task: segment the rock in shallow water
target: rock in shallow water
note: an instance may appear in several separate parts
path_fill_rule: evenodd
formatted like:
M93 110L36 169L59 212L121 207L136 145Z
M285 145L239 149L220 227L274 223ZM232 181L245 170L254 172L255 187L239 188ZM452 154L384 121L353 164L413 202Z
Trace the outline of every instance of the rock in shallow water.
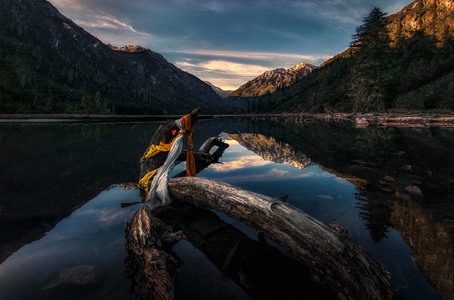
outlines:
M89 288L97 286L101 284L105 277L104 272L98 267L91 265L82 265L66 269L59 273L58 276L42 289L45 291L49 291L65 289L78 289Z
M405 187L405 190L407 193L422 197L423 197L423 195L421 189L417 186L411 186L413 185Z

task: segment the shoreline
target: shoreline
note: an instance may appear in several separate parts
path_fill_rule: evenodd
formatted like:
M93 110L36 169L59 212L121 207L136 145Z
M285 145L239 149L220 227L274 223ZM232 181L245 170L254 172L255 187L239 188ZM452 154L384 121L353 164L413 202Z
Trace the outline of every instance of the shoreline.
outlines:
M204 115L204 114L199 115L199 119L208 119L220 117L273 118L285 117L286 118L294 118L298 123L312 120L333 121L347 121L354 122L356 127L379 126L412 126L416 127L435 126L454 127L454 112L449 111L437 112L422 112L400 111L399 112L379 113L286 113L264 114L221 114L217 115L211 114ZM0 114L0 123L89 123L112 122L149 122L162 121L179 118L183 115L109 115L87 114Z
M86 114L0 114L0 123L31 123L35 122L44 123L84 123L107 122L146 122L159 121L171 119L177 119L181 117L181 115L108 115ZM201 115L200 118L210 118L213 116Z

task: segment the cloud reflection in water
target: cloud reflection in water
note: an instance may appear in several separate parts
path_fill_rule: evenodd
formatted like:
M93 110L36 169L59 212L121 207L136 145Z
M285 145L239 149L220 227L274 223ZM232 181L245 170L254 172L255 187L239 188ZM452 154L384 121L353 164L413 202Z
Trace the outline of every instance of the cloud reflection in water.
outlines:
M93 265L103 270L106 276L103 285L94 292L90 296L103 298L112 293L121 294L125 297L129 297L129 282L126 278L123 271L124 267L123 263L126 252L124 244L124 227L125 221L129 221L133 213L137 210L136 206L125 208L120 208L120 203L141 200L137 190L124 190L116 188L102 192L96 197L74 212L68 217L60 222L42 238L24 246L12 255L0 265L0 299L58 299L58 295L51 295L42 289L56 278L58 273L69 268L82 265ZM127 288L119 288L119 284Z

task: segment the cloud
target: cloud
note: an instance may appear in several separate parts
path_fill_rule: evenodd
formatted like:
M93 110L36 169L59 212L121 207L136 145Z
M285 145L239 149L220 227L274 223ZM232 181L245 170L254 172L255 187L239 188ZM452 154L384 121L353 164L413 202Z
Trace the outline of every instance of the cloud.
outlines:
M265 71L280 67L289 68L302 62L318 65L347 48L355 31L374 6L378 6L385 12L394 13L410 2L410 0L321 0L317 1L301 0L205 0L137 0L133 1L115 0L50 0L60 11L103 42L118 46L133 44L143 46L161 54L170 62L202 79L226 89L235 89Z
M322 194L321 195L317 195L318 198L325 200L331 200L335 199L330 195L326 195Z
M224 90L234 90L243 84L269 69L260 65L242 64L226 61L205 61L198 63L192 63L189 61L182 61L174 64L179 68L198 77L203 81L207 81Z
M108 11L100 8L93 7L81 0L77 1L69 0L51 0L59 9L63 14L69 17L77 24L93 35L97 37L104 43L110 43L117 46L121 46L129 44L134 44L141 45L146 44L149 40L153 38L152 34L144 31L139 31L132 26L130 20L124 15L115 15Z
M80 23L82 26L86 26L92 28L97 28L114 30L125 31L140 34L149 35L145 33L140 33L132 27L129 23L130 22L120 20L115 18L115 17L107 15L96 15L94 19L88 20L81 20Z
M230 6L226 2L222 1L197 1L197 3L193 5L202 5L206 10L215 12L219 13L228 11Z
M252 64L243 64L222 60L209 60L205 61L202 61L198 63L192 63L189 61L176 62L176 66L181 69L194 75L205 81L207 81L225 90L233 90L262 73L268 70L266 67Z
M142 32L137 30L130 24L128 20L124 20L116 19L115 17L106 15L99 15L89 20L78 20L77 24L101 39L102 43L109 43L116 46L131 45L129 44L138 45L143 45L154 39L153 35L146 32Z
M259 65L249 64L244 64L238 63L222 60L206 60L208 61L203 61L197 64L192 64L188 61L184 62L176 62L177 66L181 66L183 68L187 68L195 71L198 69L208 72L215 72L221 74L229 75L232 74L236 76L247 76L245 77L255 76L268 70L268 68Z
M225 90L235 90L240 86L267 71L281 67L288 68L292 67L302 62L312 63L317 65L331 57L327 55L323 56L275 53L271 52L254 52L211 50L201 50L183 51L178 52L180 58L186 58L176 62L175 65L179 68L215 85Z
M239 60L245 59L255 61L278 61L279 63L287 61L287 63L290 61L303 61L310 62L317 65L317 62L323 61L331 57L330 55L316 54L311 55L309 54L297 54L293 53L273 52L242 51L226 50L219 50L197 49L193 50L189 50L173 51L172 52L189 55L195 55L211 57L219 57L232 59ZM296 64L288 65L290 67L299 63L294 63Z
M270 163L264 160L258 156L254 154L247 155L243 155L239 158L229 161L223 161L222 164L213 164L209 166L218 172L231 172L237 170L242 170L246 168L251 168L260 167Z

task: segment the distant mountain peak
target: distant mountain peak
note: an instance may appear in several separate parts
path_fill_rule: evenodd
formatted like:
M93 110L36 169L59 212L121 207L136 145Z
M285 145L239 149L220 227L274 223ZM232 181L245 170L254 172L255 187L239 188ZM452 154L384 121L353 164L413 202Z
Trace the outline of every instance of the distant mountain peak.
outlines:
M212 88L220 97L224 98L229 95L232 91L230 90L224 90L214 85L210 82L207 81L203 81Z
M150 50L146 48L138 45L127 45L120 47L116 47L112 45L109 44L109 47L114 50L119 51L133 53L144 52L142 51Z
M252 97L261 96L266 94L273 93L278 89L290 86L297 81L311 73L316 68L316 66L303 62L287 69L283 68L276 68L276 69L267 71L256 77L229 94L228 97Z
M313 65L309 64L305 62L302 62L288 69L289 70L293 70L297 71L302 69L309 68L315 69L316 67Z

